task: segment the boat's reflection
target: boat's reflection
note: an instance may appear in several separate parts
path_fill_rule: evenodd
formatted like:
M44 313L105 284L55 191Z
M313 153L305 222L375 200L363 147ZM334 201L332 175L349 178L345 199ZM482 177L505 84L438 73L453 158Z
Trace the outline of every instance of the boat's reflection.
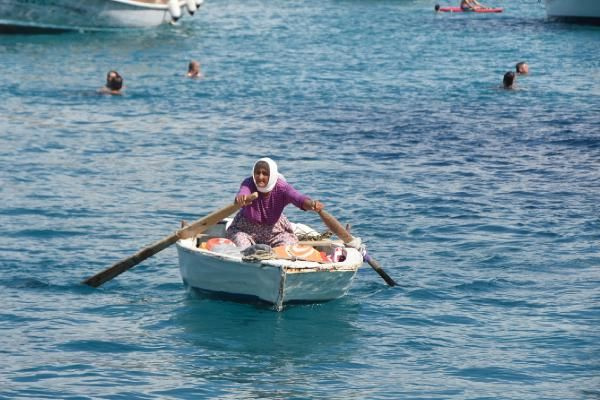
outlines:
M342 342L351 347L359 329L355 321L359 315L360 305L356 300L349 296L340 299L322 303L286 305L282 312L275 312L271 304L256 301L252 302L234 302L210 295L195 293L187 296L174 318L176 323L183 328L184 340L209 351L241 352L248 355L253 354L264 356L272 355L303 358L310 354L328 351Z

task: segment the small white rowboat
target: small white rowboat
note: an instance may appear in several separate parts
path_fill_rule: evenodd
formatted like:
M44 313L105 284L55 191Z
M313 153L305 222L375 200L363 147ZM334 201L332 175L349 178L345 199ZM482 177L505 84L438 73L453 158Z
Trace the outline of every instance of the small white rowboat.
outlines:
M182 279L186 289L244 299L258 299L273 304L277 311L282 310L285 303L302 302L322 302L342 297L348 292L358 269L363 264L363 257L359 251L353 248L345 247L339 241L325 240L310 242L302 242L302 246L310 244L322 257L321 261L305 261L301 256L291 255L250 261L238 251L221 252L210 250L205 245L211 238L225 238L226 221L222 221L203 234L187 239L182 239L176 242Z
M57 0L0 0L0 32L18 32L64 30L109 30L151 28L167 23L176 22L186 14L193 15L202 4L203 0Z

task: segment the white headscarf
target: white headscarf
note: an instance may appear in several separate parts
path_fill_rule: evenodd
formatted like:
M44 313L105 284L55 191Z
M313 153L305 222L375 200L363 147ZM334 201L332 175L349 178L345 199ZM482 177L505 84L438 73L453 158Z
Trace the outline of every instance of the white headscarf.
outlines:
M278 178L286 179L282 175L278 173L278 168L276 163L270 158L265 157L256 161L253 167L252 172L253 181L257 187L257 190L262 193L267 193L273 190L277 182ZM254 172L256 165L260 162L264 162L268 164L269 168L269 179L266 187L262 188L257 185L254 176Z

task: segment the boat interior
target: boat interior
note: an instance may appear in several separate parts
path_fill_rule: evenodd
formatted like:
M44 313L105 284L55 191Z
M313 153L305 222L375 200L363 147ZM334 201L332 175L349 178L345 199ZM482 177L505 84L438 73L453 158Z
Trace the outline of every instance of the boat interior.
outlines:
M279 246L272 248L268 246L254 245L254 254L250 253L246 251L242 252L233 242L226 238L226 227L230 220L225 220L212 227L207 231L194 237L194 247L214 253L233 255L240 255L249 256L254 255L268 259L285 259L311 261L321 263L343 262L346 258L347 253L344 245L341 240L333 240L329 238L330 233L319 234L305 225L299 224L294 225L296 236L300 239L298 243L293 245Z

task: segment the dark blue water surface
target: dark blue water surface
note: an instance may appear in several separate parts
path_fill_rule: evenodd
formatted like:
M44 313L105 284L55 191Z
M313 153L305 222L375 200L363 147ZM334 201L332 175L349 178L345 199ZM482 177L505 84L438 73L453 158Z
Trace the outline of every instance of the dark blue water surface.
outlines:
M430 0L314 1L210 0L195 17L180 24L147 31L0 36L0 365L0 398L427 399L599 399L600 390L600 28L547 22L543 3L533 0L489 1L507 10L497 15L435 14ZM325 203L327 210L365 240L372 255L400 285L390 289L365 263L346 298L323 304L290 306L279 314L266 307L187 295L181 282L175 249L171 247L95 290L79 282L176 230L181 219L194 220L228 204L257 157L274 157L287 179L303 192ZM125 96L98 96L107 71L115 68L125 77ZM516 91L500 90L501 77L519 61L529 62L531 75L518 78ZM289 218L325 230L317 216L288 207ZM184 78L189 59L200 59L206 79L196 81Z

